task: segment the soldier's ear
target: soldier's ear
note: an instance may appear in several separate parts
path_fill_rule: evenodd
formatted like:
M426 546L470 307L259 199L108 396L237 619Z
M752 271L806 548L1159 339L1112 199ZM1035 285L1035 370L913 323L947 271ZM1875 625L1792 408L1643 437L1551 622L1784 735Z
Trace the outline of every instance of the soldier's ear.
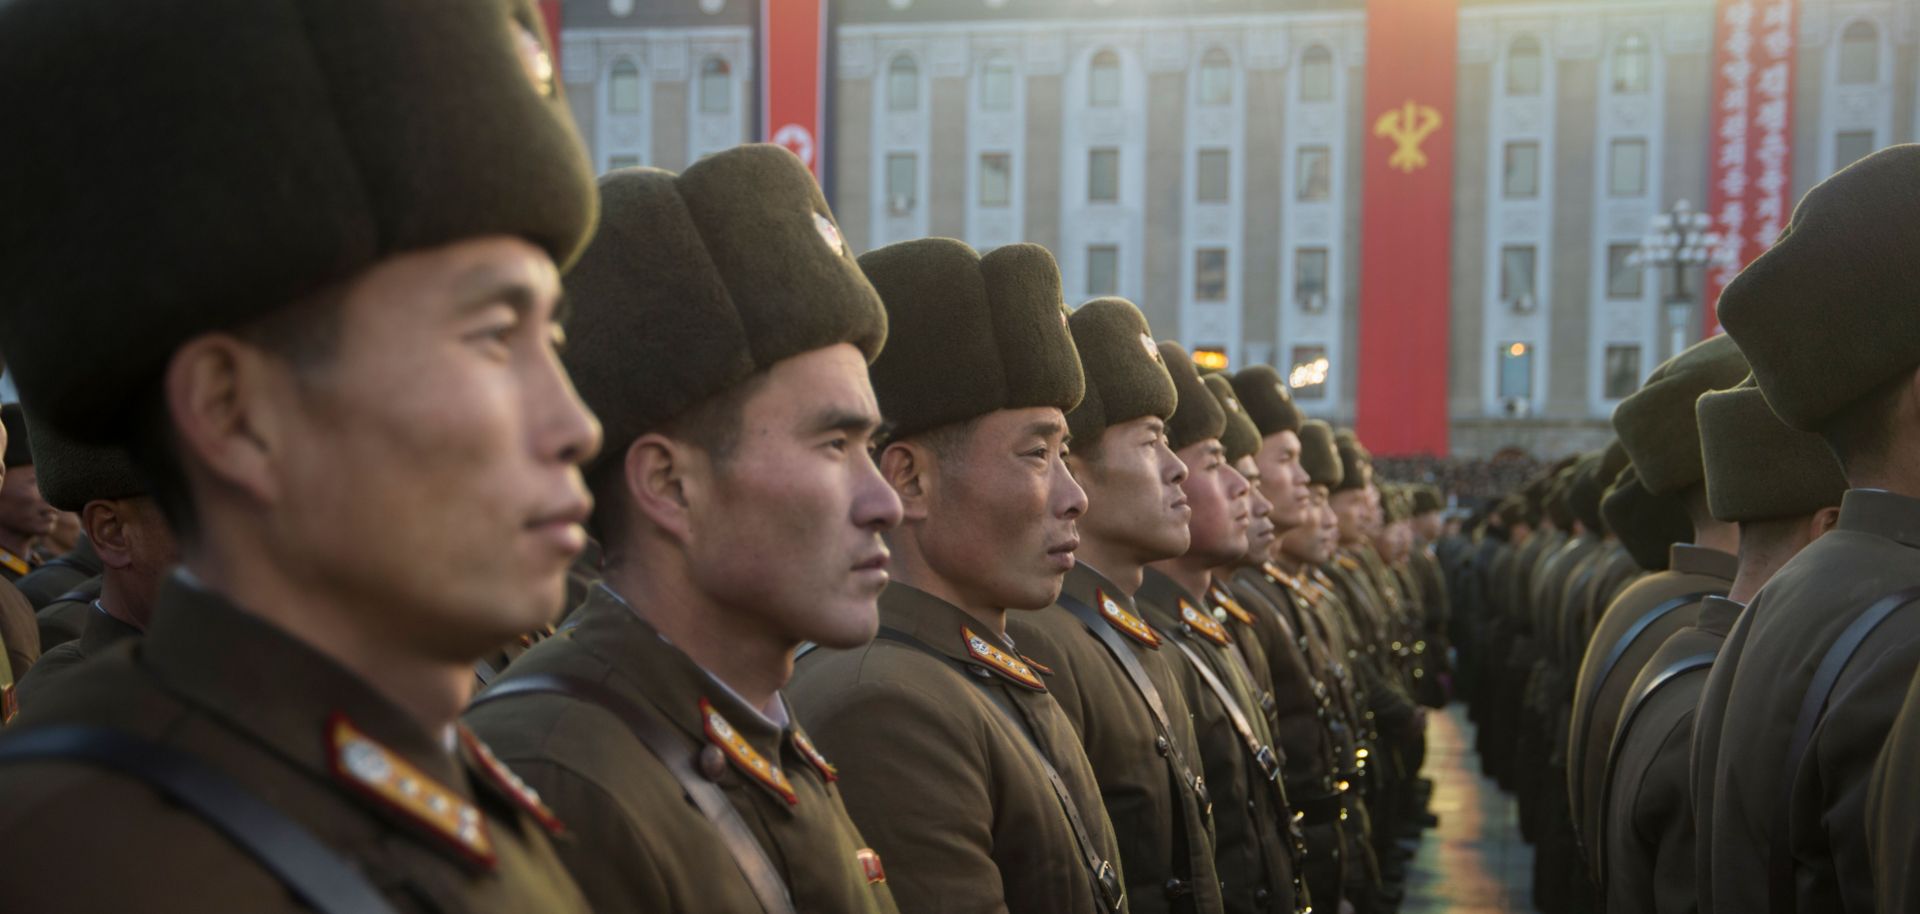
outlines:
M278 465L290 450L313 442L296 442L293 430L298 401L292 370L281 361L229 334L207 334L188 341L174 353L163 376L164 393L185 468L202 469L226 489L236 490L257 501L272 502L279 497Z
M878 467L883 478L899 497L903 508L903 521L925 520L928 512L928 495L933 483L931 471L932 454L914 441L892 442L884 448L879 456Z
M695 448L656 432L640 436L627 448L624 461L625 491L636 517L675 539L685 543L691 531L690 515L689 470Z

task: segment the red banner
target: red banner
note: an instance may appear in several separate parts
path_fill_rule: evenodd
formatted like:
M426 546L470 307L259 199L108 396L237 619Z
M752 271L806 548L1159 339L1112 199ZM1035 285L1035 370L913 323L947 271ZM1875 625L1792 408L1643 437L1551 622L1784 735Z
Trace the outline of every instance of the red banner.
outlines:
M1795 0L1719 0L1717 11L1713 118L1710 142L1710 181L1708 209L1721 240L1712 254L1703 288L1703 324L1706 334L1718 333L1717 300L1725 285L1774 241L1790 216L1792 92L1794 81L1797 6Z
M1364 158L1356 432L1371 450L1382 455L1448 454L1448 378L1451 220L1458 0L1371 0L1367 5L1366 97L1367 137Z
M761 138L790 148L820 178L824 159L825 65L827 54L827 0L762 0L760 17L762 56L760 71L762 109Z
M561 57L561 37L562 17L561 0L539 0L538 9L543 19L550 47L550 56L556 73L560 73Z

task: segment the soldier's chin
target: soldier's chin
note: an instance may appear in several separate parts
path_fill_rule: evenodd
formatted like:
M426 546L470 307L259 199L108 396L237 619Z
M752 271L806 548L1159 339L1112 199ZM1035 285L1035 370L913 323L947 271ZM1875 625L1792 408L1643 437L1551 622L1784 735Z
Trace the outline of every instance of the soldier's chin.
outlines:
M871 642L878 632L879 625L877 604L873 599L853 598L852 604L817 622L804 640L811 641L827 648L844 649L856 648Z

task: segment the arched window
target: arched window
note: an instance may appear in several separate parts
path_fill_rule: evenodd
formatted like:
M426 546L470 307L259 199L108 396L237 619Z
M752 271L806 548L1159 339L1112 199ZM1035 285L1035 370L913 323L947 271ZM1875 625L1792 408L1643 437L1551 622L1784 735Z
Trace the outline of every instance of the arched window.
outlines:
M1121 77L1119 56L1111 50L1103 50L1094 55L1089 69L1088 102L1091 107L1113 107L1119 105L1121 93Z
M1612 88L1615 93L1626 94L1641 94L1647 91L1650 78L1651 56L1646 39L1640 33L1630 33L1622 38L1614 49L1612 64Z
M1014 105L1014 69L1012 63L1003 56L995 55L987 60L982 67L980 77L980 108L990 111L1010 111Z
M1879 55L1880 45L1878 31L1873 23L1863 20L1850 23L1842 34L1839 53L1839 82L1843 84L1871 84L1879 81Z
M1234 79L1231 61L1225 51L1219 48L1212 48L1204 55L1200 67L1198 89L1198 103L1207 106L1219 106L1231 104L1233 97L1233 87Z
M910 56L902 54L894 58L889 65L887 79L887 110L894 112L915 112L919 106L919 81L917 65Z
M699 90L700 112L711 114L723 114L731 111L732 89L730 66L726 60L715 55L702 61Z
M1299 79L1301 100L1310 102L1329 101L1333 98L1333 62L1331 53L1325 46L1314 45L1306 49L1302 56Z
M1506 67L1506 94L1512 96L1530 96L1539 94L1542 88L1543 68L1542 49L1539 41L1530 35L1520 35L1510 45Z
M638 66L629 58L622 57L613 64L610 73L608 87L609 111L615 114L637 114L640 110L640 76Z

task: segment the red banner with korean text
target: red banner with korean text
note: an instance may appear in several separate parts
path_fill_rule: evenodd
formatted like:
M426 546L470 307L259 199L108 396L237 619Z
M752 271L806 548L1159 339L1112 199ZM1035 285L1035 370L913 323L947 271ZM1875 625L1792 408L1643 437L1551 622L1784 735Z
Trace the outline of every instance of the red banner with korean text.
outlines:
M1718 332L1717 301L1722 289L1748 264L1771 245L1791 215L1791 132L1797 20L1797 0L1719 0L1716 11L1716 37L1708 209L1720 241L1711 256L1703 286L1703 328L1708 335Z
M1448 454L1449 310L1457 28L1457 0L1370 0L1367 6L1363 188L1356 433L1372 451L1382 455Z
M761 65L760 70L761 138L791 149L820 180L824 158L825 78L828 33L827 0L762 0L760 21Z

